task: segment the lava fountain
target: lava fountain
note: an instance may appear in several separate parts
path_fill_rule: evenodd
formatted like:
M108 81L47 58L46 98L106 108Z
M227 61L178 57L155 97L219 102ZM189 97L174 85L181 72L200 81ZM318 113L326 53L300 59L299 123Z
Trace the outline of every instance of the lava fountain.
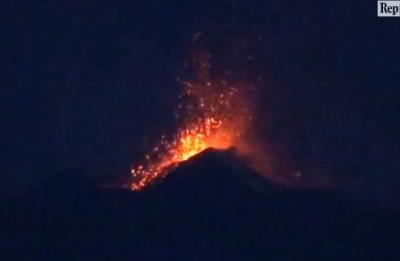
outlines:
M183 90L180 96L180 102L175 113L179 123L179 127L172 138L168 139L162 135L157 145L146 155L143 163L132 167L131 171L132 177L131 189L138 190L164 177L181 162L186 160L208 148L225 149L232 147L239 147L245 143L245 137L252 121L252 110L248 99L252 89L248 84L240 83L236 80L232 80L232 74L228 72L219 77L212 74L209 62L210 55L199 55L192 62L194 73L193 79L189 81L180 81Z

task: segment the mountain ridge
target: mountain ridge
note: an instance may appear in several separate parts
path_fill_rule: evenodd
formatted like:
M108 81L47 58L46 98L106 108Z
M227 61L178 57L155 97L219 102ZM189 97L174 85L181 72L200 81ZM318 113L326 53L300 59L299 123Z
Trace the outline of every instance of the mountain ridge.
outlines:
M63 175L48 182L41 188L26 196L24 200L0 206L2 220L0 242L6 255L4 260L174 260L339 260L387 260L398 255L397 248L399 240L399 215L385 212L370 212L346 202L331 192L295 190L271 183L246 166L237 156L234 150L221 151L208 150L181 164L163 179L147 188L136 192L123 189L105 189L84 178L80 181L79 175Z

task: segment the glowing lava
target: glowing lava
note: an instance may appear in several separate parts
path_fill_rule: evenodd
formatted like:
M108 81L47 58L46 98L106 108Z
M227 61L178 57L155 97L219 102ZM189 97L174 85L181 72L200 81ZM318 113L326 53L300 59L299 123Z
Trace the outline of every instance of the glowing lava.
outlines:
M157 146L147 155L143 164L132 167L131 172L133 177L131 187L134 190L139 190L157 180L163 177L173 168L177 166L180 162L184 161L210 147L218 149L226 149L237 145L242 141L251 122L251 111L249 108L248 100L247 85L243 84L231 84L227 76L220 78L211 76L210 67L207 60L210 56L203 56L193 61L196 74L195 79L190 83L182 82L183 92L181 96L182 103L178 106L176 115L181 125L172 139L166 139L163 135Z

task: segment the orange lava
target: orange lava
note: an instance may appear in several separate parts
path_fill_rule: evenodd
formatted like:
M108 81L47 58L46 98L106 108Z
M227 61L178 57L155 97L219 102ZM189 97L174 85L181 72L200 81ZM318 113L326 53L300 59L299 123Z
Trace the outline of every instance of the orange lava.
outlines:
M251 123L251 111L249 108L247 86L243 84L233 84L225 77L212 77L210 71L210 67L207 60L209 56L205 56L193 61L196 73L195 79L189 83L187 82L182 82L183 92L181 96L182 103L178 106L176 114L181 124L176 133L171 139L166 139L163 135L160 141L146 157L143 163L135 166L131 169L132 177L131 189L135 190L139 190L168 174L170 170L177 166L180 162L184 161L208 148L225 149L238 145L243 139Z

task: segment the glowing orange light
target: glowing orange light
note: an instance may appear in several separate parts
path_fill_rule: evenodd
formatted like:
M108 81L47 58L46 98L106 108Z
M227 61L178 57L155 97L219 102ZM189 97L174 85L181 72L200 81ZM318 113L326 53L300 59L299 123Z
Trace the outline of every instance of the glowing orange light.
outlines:
M251 115L243 85L238 85L230 84L227 79L222 79L210 76L209 67L207 60L200 57L202 59L195 60L197 77L194 82L188 83L186 82L182 83L183 89L183 93L181 97L184 102L177 107L183 111L178 111L177 116L183 123L171 140L168 140L163 137L157 146L147 155L144 163L133 167L131 171L133 178L131 188L134 190L139 190L156 180L163 177L173 168L179 163L186 160L208 148L225 149L235 146L243 137L251 121Z

